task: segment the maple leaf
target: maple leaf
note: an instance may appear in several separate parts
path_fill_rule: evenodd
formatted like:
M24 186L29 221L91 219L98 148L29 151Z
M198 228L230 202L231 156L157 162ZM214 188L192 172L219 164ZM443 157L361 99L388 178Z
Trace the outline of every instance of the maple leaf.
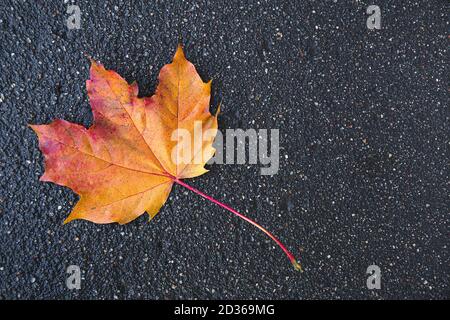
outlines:
M224 208L261 229L281 247L298 271L302 269L292 254L281 243L276 237L255 222L219 201L184 183L182 179L197 177L207 172L204 167L206 163L214 154L215 150L212 144L217 131L217 118L220 108L213 116L209 111L211 81L204 83L198 74L193 64L186 59L181 46L178 46L172 62L161 69L157 88L154 96L139 98L137 83L129 84L117 73L106 69L100 64L91 59L90 79L86 81L87 90L94 117L93 125L87 129L83 126L58 119L47 125L30 125L39 137L39 146L45 158L45 173L39 180L51 182L70 188L79 195L80 199L64 222L80 219L88 220L95 223L128 223L146 212L153 218L166 201L174 183L181 185ZM207 137L202 139L200 147L193 151L188 161L177 161L181 152L177 139L173 139L173 132L182 129L193 133L199 124L201 132L208 132ZM200 161L193 161L193 157L201 154Z

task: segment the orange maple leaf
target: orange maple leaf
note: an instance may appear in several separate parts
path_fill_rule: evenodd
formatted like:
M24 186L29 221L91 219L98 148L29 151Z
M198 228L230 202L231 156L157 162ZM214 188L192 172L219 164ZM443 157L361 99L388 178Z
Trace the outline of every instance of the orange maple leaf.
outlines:
M80 195L80 199L64 223L77 219L83 219L98 223L106 223L117 222L124 225L146 212L153 218L166 201L174 183L181 185L226 209L261 229L280 246L297 269L302 269L292 254L272 234L252 220L233 209L181 181L181 179L196 177L208 172L203 166L214 154L215 150L212 145L217 131L217 117L219 109L214 117L209 111L211 81L204 83L198 74L193 64L186 60L181 46L178 46L172 63L166 65L160 70L158 86L154 95L150 97L139 98L137 83L129 84L118 74L91 60L90 79L86 82L88 94L94 117L93 125L89 128L58 119L47 125L30 125L39 137L39 146L45 158L45 172L40 180L52 182L70 188ZM196 126L200 126L200 131L209 133L202 140L199 148L193 151L188 161L178 161L179 149L179 141L173 138L173 133L180 129L192 132L196 131ZM200 161L193 161L193 156L201 154ZM195 144L193 135L190 145Z

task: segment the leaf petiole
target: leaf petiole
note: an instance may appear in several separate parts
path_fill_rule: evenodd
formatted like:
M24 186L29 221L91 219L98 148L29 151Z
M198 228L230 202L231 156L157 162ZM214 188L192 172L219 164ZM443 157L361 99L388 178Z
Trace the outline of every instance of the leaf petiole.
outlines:
M280 240L267 230L263 227L251 219L247 217L223 203L219 201L191 186L178 179L174 178L174 182L188 189L193 192L214 203L231 212L240 218L244 220L253 225L259 229L272 239L283 251L289 259L294 267L296 271L303 272L302 268L300 264L296 259L292 253L282 244Z

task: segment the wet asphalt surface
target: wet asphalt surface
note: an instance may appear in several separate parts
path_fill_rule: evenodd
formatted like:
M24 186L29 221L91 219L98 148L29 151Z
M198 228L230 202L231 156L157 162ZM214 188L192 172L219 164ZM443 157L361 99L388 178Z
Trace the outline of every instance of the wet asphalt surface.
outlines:
M244 299L406 299L449 298L449 207L448 188L449 174L448 51L448 1L257 1L195 1L75 1L81 10L81 30L70 30L66 27L68 1L4 1L0 2L0 175L0 299ZM159 215L149 223L145 215L127 225L96 225L83 220L61 225L78 198L70 189L37 181L43 172L43 159L37 147L37 139L26 123L48 123L57 117L87 126L93 122L85 88L89 65L85 52L131 81L138 80L141 96L153 94L159 69L171 60L179 39L204 80L213 79L213 108L222 101L219 128L280 129L280 162L278 175L260 176L261 165L212 165L208 174L186 182L250 216L277 235L300 258L306 272L296 273L279 248L255 228L177 185ZM65 286L67 266L78 265L82 271L81 290L70 290ZM368 30L366 8L371 3L381 7L382 30ZM368 290L366 268L375 264L381 268L381 290Z

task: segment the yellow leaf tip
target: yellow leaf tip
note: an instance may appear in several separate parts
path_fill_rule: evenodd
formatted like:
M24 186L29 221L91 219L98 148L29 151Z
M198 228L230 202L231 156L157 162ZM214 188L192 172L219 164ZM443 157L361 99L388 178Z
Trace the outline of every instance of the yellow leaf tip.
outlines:
M183 46L180 44L178 44L176 52L174 56L174 60L181 59L185 59L184 51L183 50Z
M74 220L78 219L80 218L71 213L63 222L63 225L65 225Z
M221 103L219 103L219 104L216 111L215 115L216 119L219 114L221 109Z
M89 57L90 65L90 71L92 72L94 70L98 71L102 70L106 70L103 65L103 64L94 59Z
M303 272L302 266L294 259L292 260L291 261L292 265L293 265L295 270L301 272Z

